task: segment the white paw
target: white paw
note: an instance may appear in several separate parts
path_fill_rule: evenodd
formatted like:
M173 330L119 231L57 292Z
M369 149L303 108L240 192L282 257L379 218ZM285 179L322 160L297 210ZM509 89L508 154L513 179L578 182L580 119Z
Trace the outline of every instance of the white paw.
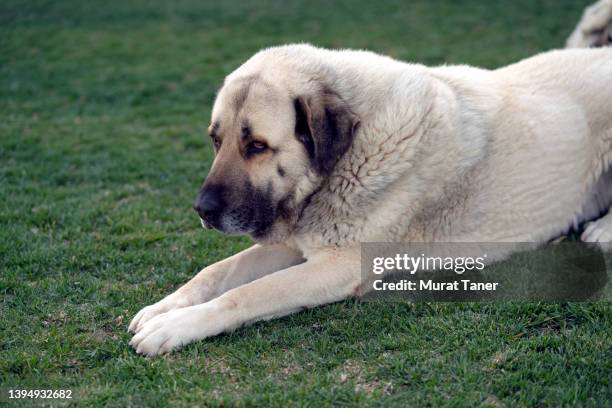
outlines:
M612 249L612 217L607 216L598 220L588 223L581 237L584 242L598 243L605 251Z
M153 356L170 352L187 344L219 333L224 329L208 304L202 304L184 308L176 309L156 316L146 322L132 339L130 343L137 353L149 356Z
M190 305L189 300L172 295L169 296L154 304L145 307L138 312L132 320L128 328L128 332L136 333L140 331L144 324L156 316L167 312L176 309L188 306Z

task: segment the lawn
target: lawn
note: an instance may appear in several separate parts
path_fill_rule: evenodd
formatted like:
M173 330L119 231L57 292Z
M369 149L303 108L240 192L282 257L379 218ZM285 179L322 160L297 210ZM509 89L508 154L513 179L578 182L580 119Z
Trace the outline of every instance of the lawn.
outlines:
M612 315L609 302L546 304L370 303L350 300L249 327L191 345L172 355L151 359L138 356L128 345L127 323L139 309L160 299L203 267L250 245L249 240L203 230L190 206L212 160L212 148L205 134L214 95L224 76L261 47L302 40L329 47L366 48L398 58L430 64L463 63L493 68L562 45L589 1L566 0L462 1L228 1L28 1L2 0L0 6L0 405L8 403L8 389L72 389L73 399L46 403L55 405L100 406L297 405L304 406L377 404L403 406L609 406L612 402Z

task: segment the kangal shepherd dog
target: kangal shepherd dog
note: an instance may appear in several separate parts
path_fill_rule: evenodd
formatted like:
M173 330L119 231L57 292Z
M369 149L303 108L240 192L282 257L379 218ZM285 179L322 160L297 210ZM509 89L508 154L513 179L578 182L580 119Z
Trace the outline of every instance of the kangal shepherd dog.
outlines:
M209 131L217 156L194 205L203 226L232 234L249 234L258 244L206 268L176 292L137 313L128 330L136 333L130 343L139 354L156 355L257 320L269 319L353 296L362 289L359 242L546 242L574 228L586 227L582 236L584 241L605 242L612 240L612 47L581 49L610 43L612 0L605 0L588 9L567 44L571 49L548 52L493 71L466 66L429 67L403 62L365 51L329 50L303 44L274 47L256 54L226 78L215 102Z

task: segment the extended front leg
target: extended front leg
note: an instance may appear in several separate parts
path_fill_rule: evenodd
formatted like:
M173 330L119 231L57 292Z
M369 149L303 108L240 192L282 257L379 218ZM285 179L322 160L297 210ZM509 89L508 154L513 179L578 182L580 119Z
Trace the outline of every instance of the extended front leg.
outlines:
M252 281L268 274L297 264L304 261L300 252L284 245L255 245L235 255L205 268L186 284L160 301L144 308L135 316L129 326L129 331L138 332L143 325L153 317L171 310L198 304L208 301L231 289Z
M229 291L214 300L201 304L174 310L151 319L134 337L130 343L138 352L149 356L165 353L191 342L213 336L251 322L282 316L302 309L345 299L355 293L360 284L360 259L358 251L331 249L317 254L303 263L269 275Z

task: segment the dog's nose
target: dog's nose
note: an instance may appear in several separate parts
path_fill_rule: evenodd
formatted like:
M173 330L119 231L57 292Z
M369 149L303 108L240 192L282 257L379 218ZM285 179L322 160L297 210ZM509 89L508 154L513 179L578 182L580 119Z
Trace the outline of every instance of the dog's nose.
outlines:
M205 219L214 215L220 212L223 207L222 197L221 196L222 192L222 188L218 186L214 186L212 187L206 187L202 189L198 197L194 206L194 210L199 214L201 218Z

